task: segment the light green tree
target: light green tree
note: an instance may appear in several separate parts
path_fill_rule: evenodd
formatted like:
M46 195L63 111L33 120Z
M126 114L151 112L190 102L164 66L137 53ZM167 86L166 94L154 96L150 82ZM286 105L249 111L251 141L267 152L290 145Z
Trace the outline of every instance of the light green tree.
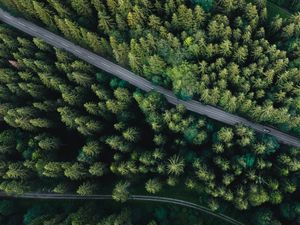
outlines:
M150 179L146 182L145 187L147 191L148 192L152 194L154 194L160 191L162 187L162 186L159 180L157 179Z
M95 163L92 165L91 165L89 169L89 173L95 176L100 177L104 175L106 171L106 169L105 165L101 162L97 162Z
M86 182L82 184L81 184L78 188L76 192L77 194L82 195L91 195L95 193L97 187L96 184L94 184L90 182Z
M183 158L181 156L177 155L173 155L168 161L167 167L169 175L170 174L172 174L177 176L183 173L184 171L185 164Z
M114 200L121 202L126 202L129 197L129 193L128 188L130 185L130 183L128 182L119 182L119 184L118 182L113 190L112 195L112 196Z

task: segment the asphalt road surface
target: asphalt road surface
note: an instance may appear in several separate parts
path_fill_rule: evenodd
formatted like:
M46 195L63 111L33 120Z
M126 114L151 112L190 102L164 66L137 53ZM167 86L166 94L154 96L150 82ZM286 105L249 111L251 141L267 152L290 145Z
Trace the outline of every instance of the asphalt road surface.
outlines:
M169 102L174 105L182 104L190 111L206 116L210 118L230 125L243 124L250 127L258 132L274 136L280 142L291 146L300 147L300 143L299 139L290 135L273 128L255 123L239 116L228 113L220 109L208 105L204 105L197 101L192 100L184 101L179 99L170 91L164 88L155 85L143 78L114 63L111 62L85 49L80 47L65 39L34 24L23 19L14 17L0 8L0 20L32 36L42 39L49 44L55 47L63 49L73 54L79 58L121 79L126 81L135 86L147 92L154 90L164 95Z
M238 225L245 225L245 224L223 214L214 212L208 208L189 202L177 199L155 196L135 195L131 195L128 200L139 201L145 201L165 203L173 204L182 206L194 209L210 215L214 217L218 218L231 224ZM34 199L50 199L73 200L113 200L112 195L90 195L82 196L74 194L66 194L44 193L26 193L19 195L11 195L1 192L0 193L0 197L11 197L15 198Z

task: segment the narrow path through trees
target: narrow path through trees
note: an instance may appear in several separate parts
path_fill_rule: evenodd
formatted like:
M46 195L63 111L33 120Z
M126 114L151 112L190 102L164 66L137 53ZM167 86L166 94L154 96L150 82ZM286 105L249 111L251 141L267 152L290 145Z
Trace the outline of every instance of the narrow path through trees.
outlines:
M194 209L220 219L234 225L246 225L230 217L223 214L214 212L208 208L186 201L178 199L164 197L156 196L135 195L131 195L127 200L136 201L145 201L165 203L178 205ZM59 194L49 193L51 194L45 193L26 193L19 195L9 195L5 193L1 192L0 197L11 197L15 198L34 199L51 199L74 200L113 200L112 195L88 195L84 196L73 194Z

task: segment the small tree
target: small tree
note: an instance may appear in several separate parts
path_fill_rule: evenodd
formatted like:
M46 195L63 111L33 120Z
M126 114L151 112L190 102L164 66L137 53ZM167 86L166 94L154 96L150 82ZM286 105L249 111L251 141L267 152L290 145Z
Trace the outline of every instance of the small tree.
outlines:
M226 128L225 127L221 128L218 132L218 139L223 142L228 143L230 143L232 141L234 134L231 128Z
M14 181L5 181L0 184L0 190L1 190L7 193L20 194L22 194L29 190L29 186L24 182L16 181L12 180Z
M44 137L40 139L38 144L40 148L44 149L45 150L57 150L59 148L60 144L60 140L57 138L49 136L44 136Z
M130 194L128 190L127 190L130 185L130 183L126 181L124 182L120 182L117 184L116 185L114 189L113 188L112 197L113 199L120 202L124 202L128 200L129 196L129 194Z
M214 199L211 199L208 204L209 208L213 211L214 211L218 210L220 206L219 207L219 203Z
M94 156L99 154L101 149L98 141L90 141L86 143L87 144L83 146L82 150L86 155L90 156Z
M182 174L184 171L184 165L185 167L184 161L180 156L176 155L172 156L168 161L168 165L167 166L168 172L169 174L178 175Z
M124 138L129 141L131 142L135 142L137 141L139 137L139 133L137 129L132 127L131 127L127 129L122 133Z
M44 169L42 173L44 176L49 177L55 178L59 177L63 177L64 171L62 167L62 163L60 162L48 162L44 165Z
M66 165L65 171L64 172L65 176L71 179L72 180L79 180L87 177L88 175L88 173L86 169L83 164L77 163L72 164L74 165Z
M60 193L58 194L67 193L70 188L68 184L66 183L59 183L53 190L54 193Z
M93 174L92 175L100 177L104 175L105 171L105 167L103 163L101 162L98 162L94 163L94 164L90 166L89 171L89 173Z
M29 178L30 176L30 171L20 162L15 162L17 163L13 163L9 164L8 169L6 173L5 177L12 179L19 179L23 180Z
M92 182L86 182L82 184L78 187L78 188L76 192L78 193L76 194L83 195L90 195L94 193L95 193L96 187L97 187L96 185L91 183Z
M148 192L154 194L160 191L162 187L161 182L157 179L149 179L146 183L145 187Z

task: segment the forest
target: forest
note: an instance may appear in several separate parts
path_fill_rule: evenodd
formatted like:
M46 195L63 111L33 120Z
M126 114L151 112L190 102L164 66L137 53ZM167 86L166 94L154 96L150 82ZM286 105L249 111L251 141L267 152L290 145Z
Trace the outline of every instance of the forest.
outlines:
M63 202L58 200L41 202L31 200L24 204L24 202L20 200L5 199L0 201L0 220L1 224L12 225L18 225L22 224L27 225L65 225L69 224L76 225L156 225L180 225L184 224L189 225L218 225L220 220L213 221L208 217L192 210L188 210L184 208L168 205L145 205L141 203L135 203L131 202L121 206L111 202L106 202L99 207L99 202L94 201L90 202L66 201ZM227 225L227 223L222 221L222 224Z
M8 10L31 20L36 21L53 31L61 33L67 38L101 55L111 59L157 84L170 88L180 97L184 99L195 99L204 103L220 107L226 111L244 116L258 122L272 124L284 131L288 131L300 136L300 119L299 114L300 96L298 87L300 82L299 73L299 50L300 16L298 12L287 19L276 16L270 23L267 19L268 15L266 7L266 0L254 0L255 4L248 3L244 0L211 1L203 0L167 0L161 1L137 0L133 1L125 0L121 1L111 0L104 1L96 0L71 0L62 2L55 0L34 1L30 0L1 0L0 4Z
M28 192L73 193L80 195L101 194L111 194L115 200L124 204L131 194L158 195L188 200L205 206L218 213L224 213L248 224L259 225L295 225L300 219L299 181L300 159L299 149L281 144L272 136L259 134L247 127L240 125L232 127L189 112L181 105L173 107L157 92L146 93L80 60L63 50L51 46L39 39L30 37L4 24L0 24L0 191L19 195ZM164 1L130 0L119 1L77 0L60 1L0 0L2 6L15 14L36 22L101 55L126 67L157 84L170 88L183 99L195 99L253 119L260 122L274 125L300 136L300 89L299 56L300 14L295 14L289 19L273 18L269 25L267 19L266 2L261 0L251 4L242 0L226 1L211 4L200 1L168 0ZM25 223L34 225L50 217L54 220L46 224L114 224L114 220L126 219L126 224L169 224L177 219L162 222L152 218L139 223L125 207L114 211L105 211L98 218L88 217L72 223L88 207L92 215L98 207L93 204L72 207L65 205L63 214L43 210ZM1 212L16 202L0 200L0 212L2 221L9 221L12 214L18 214L19 221L37 206L21 205L19 211ZM195 225L202 224L200 220L189 224Z

